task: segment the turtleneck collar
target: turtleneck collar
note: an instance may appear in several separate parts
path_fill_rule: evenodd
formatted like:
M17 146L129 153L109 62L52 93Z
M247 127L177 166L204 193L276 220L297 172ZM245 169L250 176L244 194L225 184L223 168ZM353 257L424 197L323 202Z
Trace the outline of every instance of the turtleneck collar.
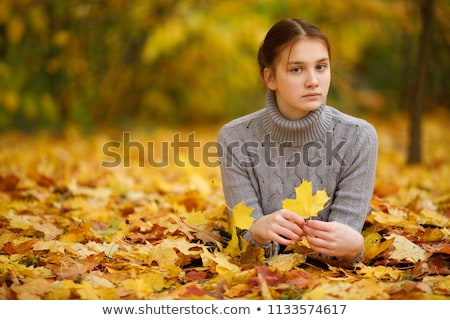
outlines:
M279 111L276 101L275 93L269 89L266 96L266 105L263 117L263 124L265 131L271 134L271 138L279 142L292 142L294 146L299 146L311 141L324 140L325 134L331 123L331 115L328 111L324 103L317 110L309 112L304 118L294 121L284 118Z

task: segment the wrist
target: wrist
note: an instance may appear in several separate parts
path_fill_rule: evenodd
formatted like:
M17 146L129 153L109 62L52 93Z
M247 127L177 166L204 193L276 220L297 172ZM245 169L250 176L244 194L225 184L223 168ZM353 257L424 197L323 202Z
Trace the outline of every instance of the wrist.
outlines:
M364 253L364 249L362 248L356 256L352 257L348 257L346 260L347 262L351 264L359 262L362 260Z
M342 259L348 262L352 263L360 261L362 259L364 251L364 246L362 236L361 238L361 242L359 246L355 246L354 250L343 256L342 255Z
M357 253L348 254L344 256L341 257L341 259L349 262L355 260L357 260L361 254L362 253L362 249L356 252Z
M259 219L257 219L250 227L248 231L253 240L262 246L266 246L270 244L270 239L268 239L262 236L260 232L258 232L258 225Z
M257 232L254 232L253 225L252 225L249 230L251 237L255 242L262 246L266 246L270 244L270 239L266 239L260 236L259 235Z

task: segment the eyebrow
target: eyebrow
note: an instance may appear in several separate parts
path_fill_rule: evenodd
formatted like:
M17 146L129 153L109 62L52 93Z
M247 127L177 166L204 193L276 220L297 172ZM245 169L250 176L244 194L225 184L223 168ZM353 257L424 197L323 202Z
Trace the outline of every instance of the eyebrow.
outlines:
M300 61L290 61L289 60L288 65L299 64L303 64L306 62ZM313 63L315 63L328 62L329 60L329 58L323 58L321 59L320 59Z

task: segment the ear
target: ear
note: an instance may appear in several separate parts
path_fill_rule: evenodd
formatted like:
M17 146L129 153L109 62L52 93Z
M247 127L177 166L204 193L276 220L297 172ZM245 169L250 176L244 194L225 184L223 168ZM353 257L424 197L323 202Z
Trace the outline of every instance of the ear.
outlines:
M276 90L276 82L275 77L273 71L269 68L265 67L263 73L264 77L264 81L268 89L273 90L273 91Z

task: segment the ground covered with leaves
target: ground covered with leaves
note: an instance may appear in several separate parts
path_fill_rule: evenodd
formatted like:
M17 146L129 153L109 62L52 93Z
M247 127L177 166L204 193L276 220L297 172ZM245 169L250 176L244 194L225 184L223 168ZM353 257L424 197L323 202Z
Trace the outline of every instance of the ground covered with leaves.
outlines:
M444 112L425 118L424 161L422 165L406 166L407 128L403 117L393 118L388 121L373 120L379 134L380 146L376 185L370 213L364 226L365 254L363 261L353 266L338 266L332 261L323 260L301 244L269 259L265 259L260 249L241 243L238 251L226 250L232 233L222 194L218 166L204 164L201 147L195 154L183 154L184 158L196 156L200 166L186 164L184 168L172 164L159 168L149 165L139 166L138 147L134 150L128 166L121 165L109 168L101 165L106 159L104 146L107 141L121 141L122 133L103 132L89 137L68 129L61 135L40 133L33 135L11 132L3 134L0 143L0 298L5 299L449 299L450 292L450 151L446 141L450 116ZM148 141L154 142L151 156L164 154L157 146L174 139L174 131L166 130L151 131L137 130L130 133L134 141L142 141L148 154ZM180 140L187 140L190 133L195 132L195 139L206 143L213 141L218 128L180 130Z

